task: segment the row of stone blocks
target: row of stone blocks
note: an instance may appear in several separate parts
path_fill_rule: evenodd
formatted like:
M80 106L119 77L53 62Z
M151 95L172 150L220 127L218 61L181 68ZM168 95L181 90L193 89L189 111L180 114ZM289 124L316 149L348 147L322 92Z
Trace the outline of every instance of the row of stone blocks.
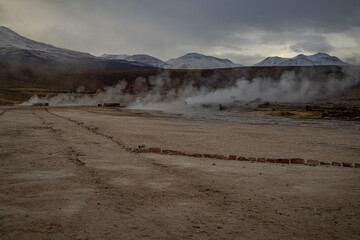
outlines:
M329 165L341 167L351 167L360 168L360 163L353 164L348 162L332 162L332 163L314 160L309 160L305 161L304 159L300 158L283 159L281 158L258 158L250 157L248 158L244 157L240 157L233 155L228 156L216 154L205 154L195 153L189 154L178 151L172 150L162 150L159 148L138 148L132 149L128 148L131 152L142 153L151 153L171 155L182 156L194 157L199 158L210 158L224 160L232 160L245 161L260 162L264 163L266 162L270 163L291 164L300 164L312 166L325 165Z

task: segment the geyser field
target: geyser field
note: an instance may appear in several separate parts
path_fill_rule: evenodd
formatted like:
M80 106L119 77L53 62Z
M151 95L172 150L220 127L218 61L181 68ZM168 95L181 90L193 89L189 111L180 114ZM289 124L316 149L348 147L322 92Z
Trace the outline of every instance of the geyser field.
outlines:
M3 68L0 72L8 81L2 82L1 100L3 104L16 103L0 107L1 209L0 233L8 239L136 239L142 238L169 239L356 239L360 234L360 144L360 72L358 67L257 67L210 70L76 71L31 67L24 65L15 69ZM11 81L11 76L16 77L17 81Z

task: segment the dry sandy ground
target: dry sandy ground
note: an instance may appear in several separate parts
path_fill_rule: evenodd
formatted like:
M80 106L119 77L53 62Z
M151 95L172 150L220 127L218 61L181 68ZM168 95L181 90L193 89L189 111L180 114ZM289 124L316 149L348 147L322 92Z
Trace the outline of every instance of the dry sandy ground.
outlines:
M51 108L47 111L43 108L28 107L13 109L0 108L0 239L215 239L358 239L360 235L360 169L322 166L288 165L202 159L154 154L138 154L127 152L121 145L132 146L144 144L148 147L160 147L191 152L229 154L259 157L299 157L330 161L343 160L355 163L359 161L360 138L359 129L338 121L338 127L316 127L309 125L270 125L188 120L183 118L156 117L145 114L134 114L99 108ZM84 127L66 118L83 122Z

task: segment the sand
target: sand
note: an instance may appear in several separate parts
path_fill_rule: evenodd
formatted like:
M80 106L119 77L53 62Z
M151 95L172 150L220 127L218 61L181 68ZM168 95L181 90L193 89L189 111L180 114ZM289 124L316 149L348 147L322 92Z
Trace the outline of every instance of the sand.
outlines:
M155 154L138 154L127 151L124 147L135 147L139 145L190 152L243 155L247 157L286 158L298 157L323 161L345 161L360 164L360 133L358 125L343 121L333 121L328 124L305 120L297 121L279 119L279 123L247 123L232 121L197 120L180 117L154 116L146 113L138 114L103 108L60 108L22 107L9 109L0 116L0 189L0 239L193 239L357 239L360 235L360 169L328 166L311 166L234 161Z

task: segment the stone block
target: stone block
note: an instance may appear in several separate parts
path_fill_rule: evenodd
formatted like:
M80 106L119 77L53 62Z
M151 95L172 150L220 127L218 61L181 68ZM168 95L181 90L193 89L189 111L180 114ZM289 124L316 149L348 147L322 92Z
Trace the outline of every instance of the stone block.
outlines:
M332 162L331 165L333 166L337 166L341 167L341 163L337 162Z
M305 160L300 158L293 158L290 160L291 164L305 164Z
M307 165L312 166L316 166L320 165L320 162L316 160L307 160Z
M233 155L229 155L228 160L237 160L237 156Z
M250 161L245 157L241 157L241 156L236 159L239 161Z
M203 155L198 153L194 153L193 155L192 153L192 156L198 158L202 158L203 156Z
M184 156L185 154L181 152L172 150L162 150L163 155L164 154L171 155L180 155Z
M272 163L276 163L276 159L266 159L266 162Z
M257 158L256 161L259 162L263 162L264 163L265 162L265 158Z
M342 162L343 167L348 167L352 168L353 167L352 163L346 162Z
M227 159L227 157L223 155L214 154L213 157L213 158L225 160Z
M136 148L132 150L132 152L137 153L149 153L149 149L145 148L137 149Z
M285 164L289 164L290 163L290 159L276 159L277 164L278 163Z
M152 153L161 153L161 149L159 148L149 148L149 152Z

